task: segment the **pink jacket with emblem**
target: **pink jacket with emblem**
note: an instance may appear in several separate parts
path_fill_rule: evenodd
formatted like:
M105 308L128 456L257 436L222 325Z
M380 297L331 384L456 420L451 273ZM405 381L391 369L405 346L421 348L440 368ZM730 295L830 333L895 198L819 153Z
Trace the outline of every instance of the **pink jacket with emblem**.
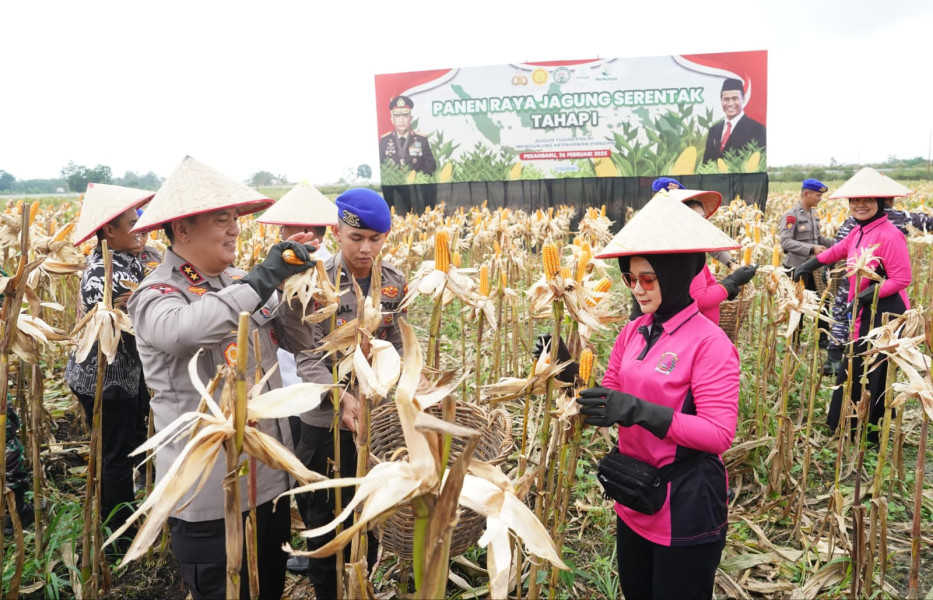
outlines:
M863 249L876 246L873 252L875 258L869 262L869 267L874 269L883 268L885 278L881 284L878 293L880 313L886 311L900 313L910 309L910 302L906 290L911 281L912 273L909 250L904 235L885 216L864 226L857 224L843 240L819 254L816 258L824 265L831 264L843 259L849 264L857 260ZM856 278L853 274L849 279L849 288L848 301L850 302L856 297ZM861 331L861 318L864 310L863 306L856 318L853 329L853 338L857 338ZM858 291L862 291L873 282L867 278L863 277ZM897 295L886 303L881 300Z
M668 546L686 546L712 542L724 538L727 524L727 476L720 455L732 445L736 428L739 394L739 362L737 350L720 328L702 315L695 302L664 323L661 337L645 352L648 329L654 321L653 315L645 315L629 323L619 335L611 354L602 386L627 393L646 401L672 407L674 411L673 421L665 439L660 439L639 426L619 427L619 451L660 468L693 449L709 453L693 467L668 484L668 498L660 511L653 515L646 515L616 504L615 509L620 518L639 535L652 542Z

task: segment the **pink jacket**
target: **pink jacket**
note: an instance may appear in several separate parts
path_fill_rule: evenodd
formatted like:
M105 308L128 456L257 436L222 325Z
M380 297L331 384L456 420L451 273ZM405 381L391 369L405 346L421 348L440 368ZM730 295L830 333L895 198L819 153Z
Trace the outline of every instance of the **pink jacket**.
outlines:
M845 259L847 264L854 262L861 253L862 248L877 246L873 252L875 258L869 263L870 267L877 268L880 263L886 275L878 293L879 300L898 294L906 310L910 308L910 304L906 289L911 282L912 272L909 252L905 236L885 216L863 227L857 224L843 240L816 256L819 262L825 265ZM852 301L857 293L868 287L872 283L868 278L862 277L860 289L856 290L856 277L849 278L849 287L848 302ZM857 338L861 323L862 310L860 310L853 328L853 339Z
M698 307L702 314L715 324L719 324L720 311L719 306L728 296L728 292L723 286L719 284L706 264L703 268L691 283L690 290L690 295L697 303Z
M663 334L645 354L648 327L655 321L653 315L644 315L626 325L616 340L601 386L633 395L644 400L672 407L675 413L667 437L660 439L639 426L619 427L619 452L660 467L670 463L688 447L710 453L688 471L669 483L669 495L662 509L654 515L646 515L616 504L615 509L620 518L639 535L652 542L669 546L686 546L717 541L725 535L727 520L727 476L720 455L731 446L736 430L739 394L739 362L737 350L720 328L702 315L695 302L662 324Z

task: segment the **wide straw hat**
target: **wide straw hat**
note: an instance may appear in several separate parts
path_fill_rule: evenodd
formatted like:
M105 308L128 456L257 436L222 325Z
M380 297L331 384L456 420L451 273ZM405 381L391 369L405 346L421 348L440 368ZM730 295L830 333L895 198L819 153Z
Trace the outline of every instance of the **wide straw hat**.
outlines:
M338 218L336 205L317 189L306 182L301 182L288 192L256 220L262 223L277 225L285 225L305 227L336 225Z
M865 167L860 170L841 186L830 196L831 199L844 198L902 197L910 194L911 190L885 175L870 167Z
M599 259L639 255L708 252L741 248L739 244L692 209L684 205L679 196L673 193L687 190L661 191L637 213L595 257Z
M715 191L708 191L684 189L667 190L667 194L673 198L683 202L690 200L698 201L702 204L707 220L720 206L722 201L722 197L720 193Z
M79 245L91 237L102 227L128 210L141 207L154 196L155 192L106 184L89 183L84 197L75 231L75 245Z
M273 201L257 191L224 175L188 155L169 177L165 181L136 225L133 231L146 231L154 229L165 223L182 218L229 208L237 208L240 215L250 214L268 207Z

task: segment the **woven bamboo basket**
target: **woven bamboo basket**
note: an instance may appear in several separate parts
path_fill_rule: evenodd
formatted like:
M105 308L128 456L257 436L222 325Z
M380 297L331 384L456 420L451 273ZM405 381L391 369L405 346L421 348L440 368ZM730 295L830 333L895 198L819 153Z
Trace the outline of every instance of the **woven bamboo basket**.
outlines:
M505 461L512 449L512 442L508 417L504 411L497 410L490 413L480 406L469 403L458 403L455 420L458 425L481 431L480 439L473 455L474 459L499 465ZM398 449L404 447L404 439L396 408L394 403L386 403L372 411L371 454L379 460L387 460ZM376 530L383 547L404 560L413 560L413 549L414 516L410 506L404 506ZM461 509L460 517L452 534L450 556L461 555L479 540L485 528L485 518L471 510ZM462 454L465 444L464 439L452 437L450 463ZM436 405L426 411L437 417L442 417L440 407Z
M827 267L822 267L813 272L814 280L818 296L822 296L828 285L829 289L829 297L828 301L831 306L838 290L839 283L844 274L843 270L830 271Z
M747 317L748 311L751 304L752 296L748 285L741 287L738 295L735 299L723 301L720 305L720 314L719 325L727 334L730 340L735 344L742 325Z

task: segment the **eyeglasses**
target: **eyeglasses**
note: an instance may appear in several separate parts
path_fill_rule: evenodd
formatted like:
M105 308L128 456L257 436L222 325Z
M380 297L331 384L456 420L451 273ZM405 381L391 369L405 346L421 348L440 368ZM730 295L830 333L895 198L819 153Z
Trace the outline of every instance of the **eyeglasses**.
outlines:
M652 273L645 273L637 275L632 273L622 273L622 277L624 284L632 289L636 288L636 284L640 284L643 289L647 291L653 290L656 282L658 278L656 274Z

